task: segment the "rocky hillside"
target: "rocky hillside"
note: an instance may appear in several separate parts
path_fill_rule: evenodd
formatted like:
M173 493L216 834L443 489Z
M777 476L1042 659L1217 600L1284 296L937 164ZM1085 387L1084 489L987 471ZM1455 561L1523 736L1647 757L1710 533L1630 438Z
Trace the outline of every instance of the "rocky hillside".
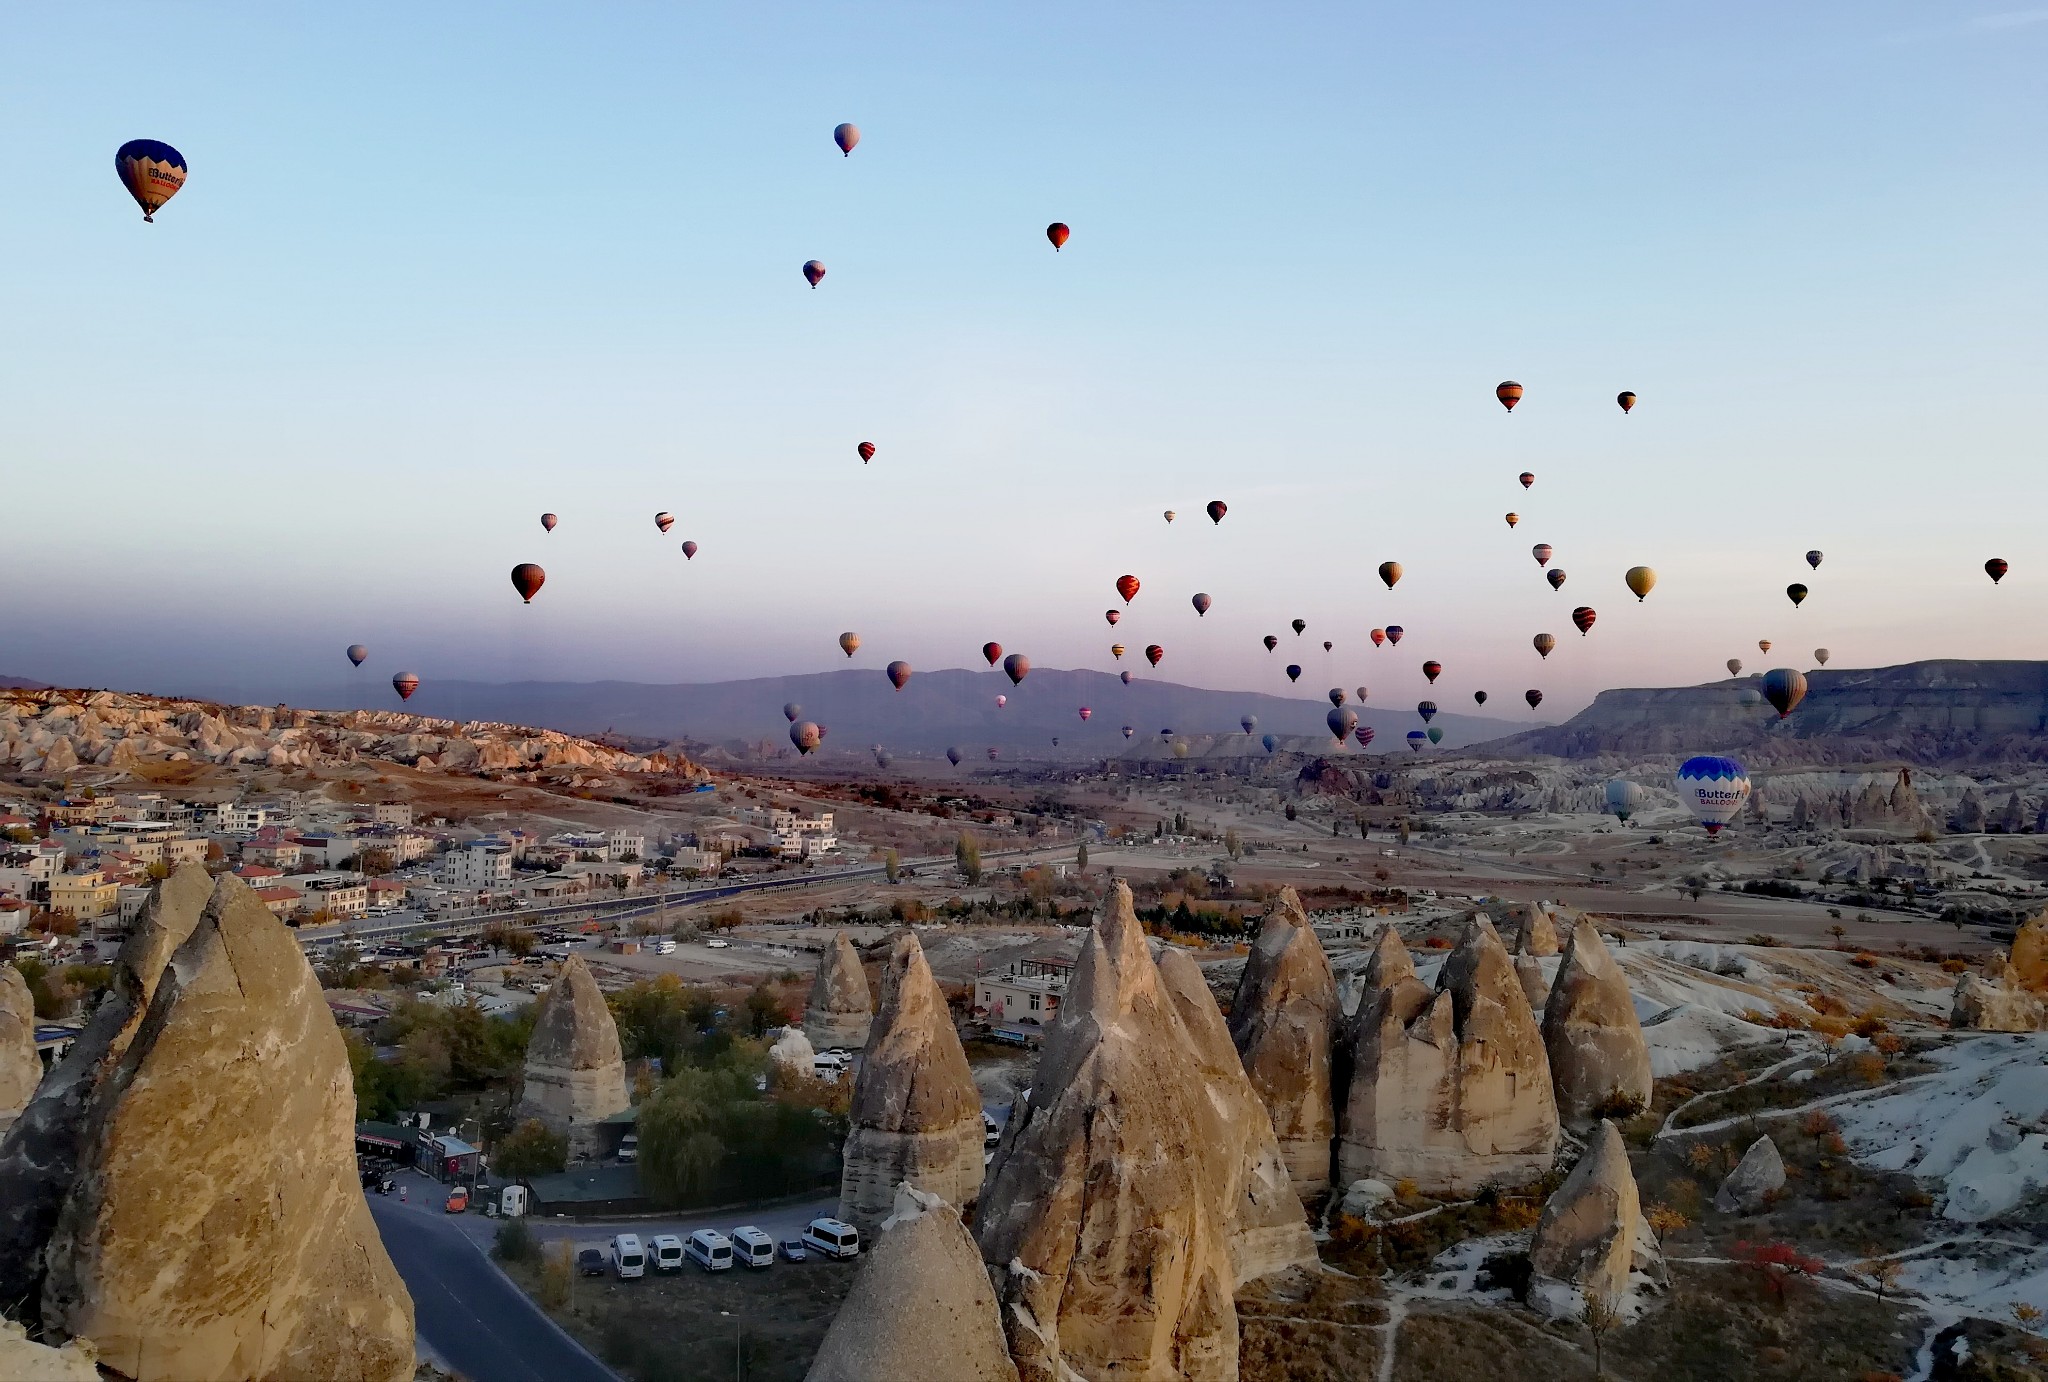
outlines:
M631 753L550 730L487 722L458 723L391 711L328 712L219 704L108 691L15 689L0 698L0 768L55 778L92 765L119 771L167 761L307 769L373 758L428 769L465 772L525 772L585 768L603 772L702 775L701 770L679 753Z
M1918 763L2044 761L2048 750L2048 662L1944 660L1878 669L1807 670L1808 694L1789 719L1781 722L1762 698L1758 677L1737 678L1700 686L1609 690L1567 723L1512 736L1485 746L1490 753L1585 758L1601 754L1654 755L1735 752L1748 764L1839 763L1892 759Z

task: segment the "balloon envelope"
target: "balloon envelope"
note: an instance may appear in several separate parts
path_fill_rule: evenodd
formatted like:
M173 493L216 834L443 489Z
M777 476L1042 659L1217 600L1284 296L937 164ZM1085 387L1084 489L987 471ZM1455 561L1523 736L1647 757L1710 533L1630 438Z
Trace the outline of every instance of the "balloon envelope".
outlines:
M668 532L673 525L674 521L673 515L665 511L657 513L654 518L655 524L660 532L664 534Z
M1628 569L1625 575L1625 584L1641 603L1655 586L1657 578L1653 569L1647 566L1637 566Z
M1758 646L1762 652L1768 653L1772 646L1772 641L1767 640L1759 640Z
M1432 660L1424 662L1422 669L1427 681L1433 684L1442 671L1442 665L1438 662Z
M393 675L392 684L402 700L409 700L420 684L420 678L415 674L406 671Z
M1030 671L1031 665L1028 658L1021 654L1011 654L1003 660L1003 669L1014 685L1020 683Z
M1511 511L1505 515L1506 522L1511 529L1517 526L1519 521L1519 514Z
M984 644L982 648L982 653L989 665L994 666L1001 658L1003 654L1002 646L998 643L992 641Z
M1362 705L1368 698L1368 688L1362 685L1356 688L1356 698Z
M549 512L541 515L540 521L545 531L553 531L558 523L558 517L555 513Z
M799 751L800 755L806 755L818 747L822 737L819 726L809 721L800 721L792 724L789 733L790 740Z
M1277 647L1278 640L1276 636L1268 635L1261 640L1263 644L1269 653Z
M1567 579L1565 571L1561 568L1551 568L1546 574L1546 579L1553 590L1561 588Z
M1121 597L1128 605L1140 588L1140 582L1134 575L1126 574L1116 579L1115 588Z
M1524 390L1522 385L1512 380L1500 383L1496 389L1496 397L1507 410L1511 411L1523 396Z
M900 691L912 676L913 667L905 661L897 660L887 664L885 672L895 689Z
M1807 694L1807 683L1803 674L1793 668L1776 668L1765 673L1761 689L1764 697L1779 713L1779 719L1787 718Z
M1332 706L1342 706L1347 698L1347 693L1342 687L1330 689L1327 694Z
M1820 665L1825 666L1830 657L1830 651L1826 648L1818 648L1814 650L1814 656L1816 660Z
M812 260L804 264L802 272L810 286L814 289L826 274L826 268L820 261Z
M1402 577L1403 569L1400 563L1390 561L1381 563L1378 569L1378 574L1388 589L1392 589Z
M1646 795L1642 787L1631 780L1623 778L1615 778L1608 781L1605 788L1605 802L1607 811L1626 823L1642 804Z
M790 702L783 707L783 712L788 721L795 722L801 713L801 707L798 703Z
M1479 690L1474 692L1474 697L1475 703L1483 706L1488 698L1488 692L1484 690Z
M1689 759L1678 768L1676 783L1679 796L1692 810L1709 835L1714 835L1737 815L1750 794L1751 783L1742 764L1736 759L1702 754Z
M1432 744L1440 744L1444 734L1444 729L1431 725L1426 732L1429 740Z
M1533 472L1524 471L1519 474L1518 479L1520 484L1526 489L1530 488L1533 484L1536 477Z
M1419 751L1423 744L1427 742L1427 733L1423 730L1413 730L1408 732L1406 737L1408 745L1413 751Z
M178 192L187 176L186 160L174 147L156 140L140 139L125 142L116 152L117 176L144 213L144 221L153 221L154 212Z
M849 156L852 149L859 143L861 136L859 129L853 124L849 122L836 125L833 135L835 143L845 155Z
M1574 624L1584 636L1597 621L1597 613L1593 608L1581 606L1574 609L1572 616Z
M1361 748L1369 746L1375 737L1375 730L1370 726L1361 724L1354 732L1355 739Z
M1192 598L1191 602L1199 616L1204 616L1213 603L1211 595L1204 593L1196 593Z
M1631 411L1636 401L1636 393L1625 390L1617 394L1616 400L1617 404L1626 415Z
M863 441L858 444L857 452L864 464L870 461L877 451L876 447L872 442Z
M1221 500L1212 500L1206 505L1206 510L1213 523L1219 524L1227 513L1227 505Z
M1382 628L1375 627L1370 632L1370 639L1376 647L1384 645L1387 639L1386 631Z
M545 571L535 563L526 562L515 565L510 574L511 582L525 603L530 603L534 594L538 593L545 581Z
M952 765L957 766L961 760L962 755L956 747L949 747L946 751L946 757Z
M1540 566L1547 565L1553 554L1553 547L1547 543L1538 543L1532 549L1532 555Z
M1811 568L1816 569L1822 564L1823 554L1819 549L1807 551L1805 558Z
M857 651L861 645L862 640L858 634L852 631L842 632L838 639L838 644L847 657L851 658Z
M693 540L687 540L681 544L681 549L687 560L693 560L695 555L700 549L698 544Z
M1070 236L1070 229L1065 223L1055 222L1047 227L1046 234L1048 239L1056 251L1060 250L1068 240Z
M1731 676L1739 675L1742 669L1743 665L1740 659L1731 658L1727 660L1726 665Z
M1808 587L1799 583L1794 583L1787 586L1786 593L1796 609L1808 595Z
M1162 646L1157 644L1147 645L1144 656L1152 666L1156 667L1164 657L1164 650Z
M1543 693L1536 689L1525 690L1525 700L1532 710L1541 704Z
M1177 515L1175 511L1170 509L1163 512L1163 516L1165 521L1170 524L1174 521Z
M1115 609L1105 610L1105 618L1108 624L1113 627L1120 622L1121 616L1121 612Z
M346 654L352 664L359 667L367 658L367 648L363 645L355 644L349 646L346 650Z
M1548 654L1554 649L1556 641L1554 637L1547 633L1540 633L1532 638L1532 644L1541 657L1547 659Z
M1266 752L1270 754L1275 751L1278 743L1277 737L1269 733L1261 737L1261 743Z
M999 694L995 699L996 706L999 710L1007 706L1007 696Z
M1418 715L1427 723L1432 720L1438 712L1438 706L1432 701L1425 700L1418 703L1417 708Z
M1334 737L1340 742L1348 738L1358 722L1358 717L1355 711L1346 705L1332 708L1326 715L1326 723Z
M1092 717L1092 711L1090 707L1086 706L1081 706L1078 711L1079 717L1084 723Z
M1259 722L1255 716L1248 715L1241 718L1240 722L1243 730L1248 735L1254 733Z
M1125 670L1120 674L1120 678L1123 684L1129 685L1133 679L1132 674L1129 670Z
M1984 565L1985 570L1996 585L2009 570L2009 564L2003 559L1994 558L1987 561Z
M1124 725L1122 728L1123 737L1127 739L1132 738L1135 732L1134 726L1128 725Z
M1289 664L1285 670L1290 682L1298 681L1300 675L1302 670L1299 665Z
M1110 650L1114 658L1120 660L1126 651L1126 646L1119 642L1112 644Z
M1298 618L1291 621L1291 627L1298 637L1305 631L1306 624L1304 620Z

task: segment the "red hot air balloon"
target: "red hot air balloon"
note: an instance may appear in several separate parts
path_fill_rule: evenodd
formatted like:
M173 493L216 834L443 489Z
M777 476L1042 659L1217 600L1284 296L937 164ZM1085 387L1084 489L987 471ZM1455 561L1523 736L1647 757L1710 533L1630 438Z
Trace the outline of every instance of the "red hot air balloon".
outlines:
M864 464L871 461L877 449L872 442L863 441L857 445L857 452Z
M861 136L859 129L853 124L848 122L836 125L833 136L835 143L841 150L844 156L849 156L853 148L859 143Z
M1439 662L1431 660L1423 662L1422 669L1427 681L1433 684L1442 671L1442 667Z
M1192 597L1191 602L1199 616L1204 616L1213 603L1212 597L1208 594L1199 592Z
M1496 387L1496 397L1506 410L1511 411L1522 398L1524 393L1523 386L1513 381L1504 381Z
M994 666L1002 658L1003 650L999 643L991 641L984 644L981 651L989 666Z
M558 524L558 517L555 513L549 512L541 515L540 521L545 531L552 532Z
M1261 641L1269 653L1276 649L1278 641L1277 637L1272 635L1266 635Z
M1046 230L1046 235L1056 252L1060 250L1068 240L1070 236L1070 229L1065 223L1055 222L1049 225Z
M1626 415L1631 411L1636 402L1636 393L1625 390L1617 394L1616 400L1617 404Z
M1116 590L1127 605L1133 600L1140 587L1138 578L1130 574L1126 574L1119 577L1115 583Z
M1597 617L1596 611L1592 608L1583 606L1575 608L1572 614L1572 620L1583 636L1589 631L1596 621Z
M1092 716L1092 711L1090 707L1086 706L1081 706L1078 710L1079 718L1084 722L1088 721Z
M1388 638L1384 629L1375 627L1370 632L1370 639L1376 647L1383 646Z
M1544 695L1540 690L1530 689L1525 692L1525 700L1532 710L1540 705Z
M1553 547L1547 543L1538 543L1532 549L1532 555L1540 567L1547 566L1553 554Z
M1028 658L1021 654L1012 653L1003 660L1003 669L1014 685L1019 684L1029 673L1031 666Z
M826 268L820 261L812 260L804 264L802 272L810 286L814 289L826 274Z
M348 646L345 653L353 665L359 667L366 659L368 654L367 649L364 645L357 644Z
M408 672L402 672L393 676L392 685L403 701L408 700L420 685L420 678L415 674Z
M885 670L888 678L896 690L900 691L911 678L913 669L907 662L900 660L889 662Z
M1566 582L1566 572L1560 568L1552 568L1546 574L1545 578L1553 589L1559 589Z
M1155 668L1162 661L1165 654L1163 647L1157 644L1151 644L1145 650L1145 656L1150 664Z
M1227 513L1227 506L1223 501L1213 500L1207 504L1206 511L1214 524L1219 524Z
M538 593L545 581L545 571L535 563L525 562L517 565L511 570L510 577L515 590L520 594L524 602L530 604L534 594Z
M1119 623L1121 618L1121 612L1115 609L1105 610L1105 618L1108 624L1113 627Z
M663 511L657 513L654 518L658 531L665 534L671 529L675 521L672 514Z
M681 544L681 550L687 559L692 559L700 549L698 544L691 539Z
M2004 559L1994 558L1985 562L1984 569L1995 584L1999 583L2009 570L2009 565Z
M1519 481L1523 488L1527 489L1532 486L1536 477L1533 472L1523 471L1518 477Z

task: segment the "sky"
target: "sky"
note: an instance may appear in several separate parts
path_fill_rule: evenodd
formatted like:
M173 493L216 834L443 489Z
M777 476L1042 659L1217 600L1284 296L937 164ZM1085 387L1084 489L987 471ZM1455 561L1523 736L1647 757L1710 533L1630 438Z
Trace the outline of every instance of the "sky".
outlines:
M1880 666L1925 657L2041 657L2048 575L2041 525L2048 200L2048 10L1940 3L1616 4L1559 5L97 5L0 8L0 123L9 133L0 222L0 463L10 524L0 550L0 673L70 683L264 698L324 678L715 680L844 666L836 636L860 632L859 665L974 666L991 638L1045 666L1111 666L1109 643L1166 648L1157 676L1230 690L1369 684L1375 701L1491 693L1495 711L1540 688L1551 720L1608 686L1686 684L1778 665ZM136 136L172 142L190 161L186 188L147 226L113 175L112 150ZM544 564L547 587L522 607L506 574L520 560ZM1123 572L1144 584L1116 631L1103 621ZM1542 540L1568 580L1552 592L1529 553ZM1621 580L1639 562L1660 576L1640 605ZM1528 391L1511 416L1492 397L1504 378ZM840 120L863 130L850 159L831 142ZM1393 622L1409 637L1375 651L1366 632Z

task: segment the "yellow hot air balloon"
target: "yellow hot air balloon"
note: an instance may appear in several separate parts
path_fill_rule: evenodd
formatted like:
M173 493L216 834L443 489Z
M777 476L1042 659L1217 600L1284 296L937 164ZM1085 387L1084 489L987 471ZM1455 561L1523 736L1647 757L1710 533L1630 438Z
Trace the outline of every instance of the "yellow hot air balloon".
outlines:
M1509 512L1504 516L1509 527L1513 528L1519 523L1519 514L1515 512Z
M1634 566L1625 573L1625 584L1641 603L1655 586L1657 578L1655 571L1647 566Z
M1114 658L1120 660L1126 651L1125 645L1118 643L1113 643L1110 650Z
M1555 646L1556 642L1555 637L1547 633L1540 633L1532 638L1532 644L1541 657L1546 659Z
M853 656L861 645L861 639L857 633L849 631L839 635L838 644L849 658Z

